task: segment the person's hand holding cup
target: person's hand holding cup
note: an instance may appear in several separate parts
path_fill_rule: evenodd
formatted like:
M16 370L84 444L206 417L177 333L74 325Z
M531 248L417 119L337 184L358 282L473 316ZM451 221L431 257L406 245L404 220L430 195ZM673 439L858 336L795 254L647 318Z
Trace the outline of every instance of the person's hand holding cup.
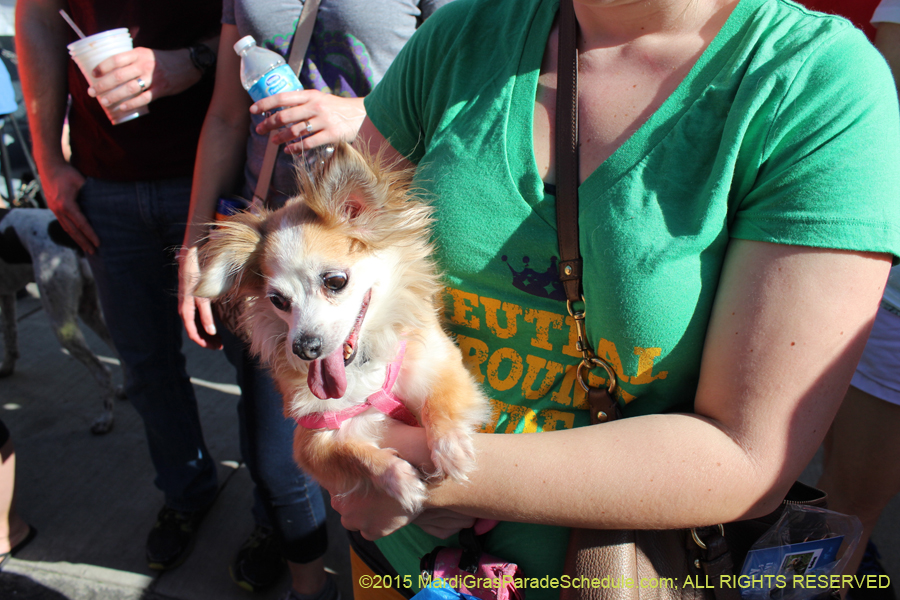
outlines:
M98 33L81 39L68 45L69 52L89 83L93 87L95 83L94 70L99 64L108 58L133 49L133 41L127 29L121 28ZM116 125L132 120L148 113L147 105L123 111L119 109L120 102L108 106L100 103L111 122ZM137 94L143 91L143 86L139 87ZM138 85L142 83L138 77Z

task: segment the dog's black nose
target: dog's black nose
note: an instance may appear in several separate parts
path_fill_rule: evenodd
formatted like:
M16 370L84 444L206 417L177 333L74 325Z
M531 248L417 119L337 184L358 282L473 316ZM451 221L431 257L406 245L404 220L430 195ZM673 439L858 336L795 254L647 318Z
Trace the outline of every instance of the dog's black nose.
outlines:
M307 360L316 360L321 355L322 347L322 338L304 335L294 340L292 347L293 353L302 359Z

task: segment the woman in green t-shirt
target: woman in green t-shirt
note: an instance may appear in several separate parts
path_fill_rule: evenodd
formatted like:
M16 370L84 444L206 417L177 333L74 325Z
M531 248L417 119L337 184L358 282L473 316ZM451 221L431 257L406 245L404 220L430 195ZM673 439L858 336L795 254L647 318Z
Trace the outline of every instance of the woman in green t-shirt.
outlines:
M580 33L580 222L589 341L619 374L618 400L627 418L592 428L573 372L578 362L565 305L556 288L554 131L558 0L456 0L422 25L365 102L368 115L359 138L417 166L417 184L431 193L437 212L438 259L447 281L446 318L470 366L490 396L495 414L475 438L478 465L468 485L435 484L423 514L407 514L384 495L331 497L345 524L376 543L400 575L418 574L418 557L455 531L480 517L502 520L489 539L489 552L518 563L529 578L560 575L569 528L679 528L728 522L771 512L813 456L834 416L864 345L893 257L900 254L897 97L889 71L878 53L847 21L809 11L785 0L575 0ZM389 439L414 466L429 464L423 431L396 425ZM560 590L528 590L531 600L557 597Z

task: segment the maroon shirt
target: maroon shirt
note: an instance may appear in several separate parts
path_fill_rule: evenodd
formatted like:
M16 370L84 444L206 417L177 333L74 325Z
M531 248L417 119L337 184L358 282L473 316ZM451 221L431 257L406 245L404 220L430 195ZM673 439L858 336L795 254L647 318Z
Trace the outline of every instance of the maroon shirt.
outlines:
M191 176L200 132L213 89L213 77L207 77L180 94L155 100L149 105L149 114L116 126L111 124L96 99L87 95L87 82L74 62L69 60L68 83L72 101L69 113L70 137L73 165L86 176L117 181L136 181ZM68 13L87 35L124 26L130 29L135 46L166 50L185 48L220 31L221 0L69 0ZM73 32L71 42L77 39Z
M802 4L816 11L844 16L869 37L870 41L874 41L875 29L870 22L872 16L881 0L797 0Z

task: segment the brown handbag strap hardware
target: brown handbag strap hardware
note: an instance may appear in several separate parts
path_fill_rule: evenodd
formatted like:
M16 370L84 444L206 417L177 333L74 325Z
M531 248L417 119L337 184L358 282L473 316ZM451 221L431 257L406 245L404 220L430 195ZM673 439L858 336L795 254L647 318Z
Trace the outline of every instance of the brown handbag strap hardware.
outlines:
M578 71L578 30L572 0L561 0L559 13L557 90L556 105L556 154L557 188L556 207L559 253L559 276L566 294L568 312L574 320L578 335L577 346L584 358L577 369L577 379L586 393L593 424L614 420L621 416L621 410L613 395L617 385L617 377L614 370L608 362L594 354L593 348L588 340L585 321L586 313L582 285L582 261L579 244L578 207L579 168L577 87ZM588 373L595 368L605 369L608 383L606 388L591 387L588 382Z
M596 356L587 338L582 281L582 260L580 255L578 221L578 187L579 181L577 83L578 59L577 51L578 31L572 0L561 0L559 19L559 51L557 81L556 129L557 209L560 278L566 293L568 311L575 321L578 337L577 346L584 356L577 372L577 379L587 393L593 423L604 422L621 417L621 409L613 397L617 380L615 372L608 362ZM697 567L717 582L719 575L733 573L732 559L725 539L723 525L711 529L704 540L697 529L691 530L691 538L700 550ZM594 388L588 385L586 372L599 367L606 371L609 383L606 388ZM739 600L739 596L732 590L715 589L716 600Z
M556 146L558 239L560 255L559 274L566 294L568 311L575 321L578 337L577 346L584 356L577 372L577 380L587 392L593 424L621 417L620 405L612 398L616 385L616 374L607 361L595 356L587 338L582 283L582 260L580 255L578 225L578 169L577 52L578 30L572 0L560 0L559 23L559 41L556 108ZM710 583L719 584L722 576L733 576L735 569L732 552L725 534L725 526L721 524L690 529L684 540L694 573L704 573ZM820 491L798 483L794 484L785 501L820 505L824 500ZM595 368L604 368L610 381L607 388L592 388L586 383L587 372ZM741 600L738 588L713 584L712 594L715 600ZM584 547L582 551L584 555L593 557L592 548ZM576 563L575 569L579 574L584 568ZM573 599L574 591L562 596ZM585 590L581 590L581 597L585 597ZM572 546L568 552L572 558Z
M299 74L313 32L320 0L305 0L296 28L289 57L288 63L296 74ZM270 132L253 199L253 204L268 207L268 194L273 174L278 152L280 146L271 141L277 130Z

